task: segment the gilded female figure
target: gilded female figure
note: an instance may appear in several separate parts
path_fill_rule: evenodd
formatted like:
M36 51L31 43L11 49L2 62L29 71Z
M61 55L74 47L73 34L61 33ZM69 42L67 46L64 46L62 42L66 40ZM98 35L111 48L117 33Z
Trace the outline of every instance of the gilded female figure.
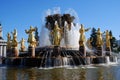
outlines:
M34 35L33 32L35 32L36 28L32 28L32 27L31 25L29 30L25 30L26 34L29 34L28 41L29 44L30 42L30 46L35 47L36 45L36 40Z
M21 41L20 40L21 47L20 47L22 52L25 51L25 47L24 43L25 41L23 37Z
M15 28L13 33L12 31L13 38L12 41L12 47L17 47L18 46L17 35L17 30Z
M56 20L54 28L51 33L52 33L53 39L53 45L58 46L60 45L61 37L62 30L59 28L57 21Z
M106 29L106 47L109 48L110 48L110 38L111 40L109 33L108 29L107 31Z
M79 45L82 46L84 45L84 41L87 40L85 38L85 34L83 34L91 28L85 29L84 28L84 27L81 23L81 27L79 31L80 33Z
M103 34L100 30L100 28L98 28L97 33L97 39L96 43L97 47L101 47L103 45L102 34Z

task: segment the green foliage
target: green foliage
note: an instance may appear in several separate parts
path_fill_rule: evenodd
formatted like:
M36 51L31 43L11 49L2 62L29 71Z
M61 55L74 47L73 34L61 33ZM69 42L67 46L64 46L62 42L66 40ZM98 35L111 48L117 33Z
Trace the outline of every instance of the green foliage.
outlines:
M38 33L38 29L39 28L35 27L36 28L35 33L35 38L38 42L39 38Z
M37 47L39 44L39 38L38 29L39 28L35 27L36 29L35 34L35 38L37 42Z
M111 50L114 52L116 52L120 51L120 47L118 47L116 38L112 35L112 31L109 32L111 38L110 41L111 46ZM90 40L92 40L91 44L93 48L96 48L97 44L96 46L97 37L97 33L96 35L97 30L93 27L91 33Z
M114 52L116 52L117 48L118 47L116 38L112 35L112 31L109 32L111 38L110 41L111 46L111 50ZM116 49L116 50L115 51L115 49Z
M117 49L118 52L120 52L120 45Z
M92 28L90 39L91 40L92 40L91 44L94 49L96 46L97 35L96 34L96 29L94 28Z

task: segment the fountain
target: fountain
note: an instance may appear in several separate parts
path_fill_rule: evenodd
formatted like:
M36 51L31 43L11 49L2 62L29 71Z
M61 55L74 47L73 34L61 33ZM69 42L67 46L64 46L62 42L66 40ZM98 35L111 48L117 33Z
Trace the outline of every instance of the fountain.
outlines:
M100 31L100 28L98 28L97 33L96 31L97 37L96 46L97 44L96 50L94 50L90 49L90 52L87 52L86 46L86 42L85 33L86 32L90 30L90 28L85 29L82 23L80 26L80 29L78 29L78 24L73 23L75 17L69 14L52 14L54 15L50 15L46 16L46 22L44 28L43 28L41 33L42 33L39 40L39 47L38 45L38 41L37 43L36 38L34 35L35 30L36 32L36 28L33 28L31 25L29 30L25 30L26 34L28 34L28 41L29 45L28 47L28 51L25 51L24 40L25 39L22 39L21 44L21 49L19 53L15 52L17 50L16 46L13 46L11 49L10 45L11 43L13 44L17 43L16 38L13 33L13 41L15 37L15 41L10 42L10 33L8 36L8 45L7 54L9 54L7 58L6 56L5 64L10 65L24 66L31 67L41 67L45 68L54 67L71 67L82 65L97 64L103 63L116 62L116 57L111 55L110 44L110 38L111 38L108 33L108 29L106 32L106 52L104 56L103 51L103 45L102 34L105 34ZM91 42L89 39L89 44L91 47L90 43ZM16 50L15 49L13 53L13 48L15 48ZM92 55L91 52L91 50L92 51ZM23 41L23 45L22 43ZM12 49L12 53L11 51ZM14 54L16 55L13 55Z

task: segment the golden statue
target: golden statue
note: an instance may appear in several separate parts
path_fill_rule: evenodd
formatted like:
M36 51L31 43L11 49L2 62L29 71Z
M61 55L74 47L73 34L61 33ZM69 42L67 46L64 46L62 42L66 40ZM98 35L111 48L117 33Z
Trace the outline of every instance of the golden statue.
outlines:
M60 45L61 37L62 30L59 28L57 21L56 20L54 28L51 33L52 33L53 39L53 45L58 46Z
M32 28L32 27L31 25L29 30L25 30L26 34L29 34L28 41L28 42L30 45L28 46L35 47L36 47L36 40L34 35L33 32L35 32L36 28Z
M85 29L84 28L84 27L81 23L81 27L79 31L80 33L79 45L82 46L83 46L86 39L85 38L85 34L83 33L87 31L91 28Z
M25 51L25 47L24 43L25 41L23 37L21 41L20 40L21 48L20 46L21 50L20 51L24 52Z
M106 47L109 48L110 48L110 40L111 38L108 30L106 30Z
M103 45L102 34L103 34L100 30L100 28L98 28L97 33L97 39L96 43L97 47L101 47Z
M17 35L17 30L15 28L13 33L12 31L13 38L12 41L12 46L13 48L18 46Z
M10 33L7 33L7 49L11 49L11 38Z

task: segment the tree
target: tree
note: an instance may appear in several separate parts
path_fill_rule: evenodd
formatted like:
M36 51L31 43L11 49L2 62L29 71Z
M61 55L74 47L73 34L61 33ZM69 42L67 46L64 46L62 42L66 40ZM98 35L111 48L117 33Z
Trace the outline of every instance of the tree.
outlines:
M90 41L91 40L92 40L91 44L94 49L96 46L97 35L96 34L96 30L93 26L91 33Z
M120 45L117 49L118 52L120 52Z
M113 42L112 35L112 31L110 29L109 33L110 37L110 42L112 52L113 50Z
M117 48L118 47L116 38L112 35L112 32L111 29L109 33L111 38L110 39L111 49L114 53L114 50L116 53ZM116 50L115 50L115 49L116 49Z
M35 33L35 38L37 42L37 47L39 44L39 40L38 29L39 28L35 27L36 28Z

